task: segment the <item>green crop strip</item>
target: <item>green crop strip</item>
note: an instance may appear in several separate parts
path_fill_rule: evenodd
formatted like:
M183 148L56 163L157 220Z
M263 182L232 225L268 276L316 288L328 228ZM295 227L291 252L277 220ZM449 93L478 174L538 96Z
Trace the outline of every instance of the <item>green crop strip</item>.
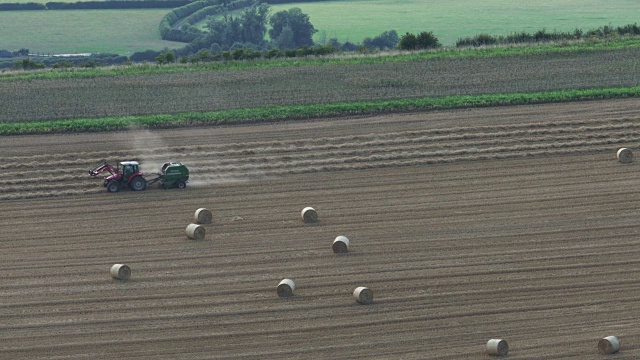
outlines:
M305 119L323 117L362 114L390 113L407 111L463 108L544 103L634 97L640 96L640 86L634 87L555 91L548 92L501 94L398 99L394 100L347 102L301 106L279 106L207 112L199 113L195 112L170 115L151 115L124 117L113 117L89 119L76 119L49 121L6 123L0 124L0 135L14 135L110 131L140 128L160 128L181 127L197 125L214 125L268 122L292 119Z
M44 79L87 78L110 76L173 73L200 71L215 71L289 67L300 66L367 64L417 61L437 59L459 59L550 54L569 54L578 52L615 50L636 47L640 47L640 38L635 38L618 40L596 40L583 42L542 45L513 46L459 49L455 48L446 48L430 51L410 53L355 55L339 55L335 56L282 59L201 63L193 65L181 64L162 65L146 64L88 69L76 68L65 70L54 70L50 69L23 73L12 73L0 74L0 81L12 81Z

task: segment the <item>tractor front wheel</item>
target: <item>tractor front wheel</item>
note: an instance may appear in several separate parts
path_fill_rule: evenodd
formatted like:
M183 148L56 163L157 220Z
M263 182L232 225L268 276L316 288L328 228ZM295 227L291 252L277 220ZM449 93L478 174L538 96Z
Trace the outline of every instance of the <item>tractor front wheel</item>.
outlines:
M108 192L116 192L118 191L120 187L118 183L116 181L112 181L107 184L106 183L106 188Z
M183 180L178 180L175 185L178 189L185 189L186 187L186 182Z
M141 191L145 189L146 187L146 183L145 179L140 176L137 176L131 180L129 184L131 189L135 191Z

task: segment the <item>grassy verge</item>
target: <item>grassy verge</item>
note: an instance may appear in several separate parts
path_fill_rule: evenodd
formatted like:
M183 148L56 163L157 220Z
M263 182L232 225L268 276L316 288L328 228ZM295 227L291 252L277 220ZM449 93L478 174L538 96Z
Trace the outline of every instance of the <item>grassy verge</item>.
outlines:
M459 49L453 48L445 48L437 50L420 52L338 56L263 60L202 63L193 65L181 64L160 65L146 64L87 69L79 68L64 70L47 69L38 71L20 72L8 72L0 75L0 81L9 81L43 79L88 78L107 76L150 74L203 71L213 71L270 68L301 66L337 65L384 63L418 61L436 59L458 59L509 56L518 56L542 54L556 54L595 51L607 51L635 47L640 47L640 39L636 38L626 39L594 40L571 43L532 45L520 46L522 45Z
M0 135L48 134L52 133L91 132L122 130L136 127L149 128L164 128L200 125L226 125L322 117L427 110L514 105L619 98L640 96L640 86L635 87L554 91L550 92L503 94L417 98L390 100L347 102L301 106L282 106L229 110L213 112L150 115L126 117L118 117L11 123L0 123Z

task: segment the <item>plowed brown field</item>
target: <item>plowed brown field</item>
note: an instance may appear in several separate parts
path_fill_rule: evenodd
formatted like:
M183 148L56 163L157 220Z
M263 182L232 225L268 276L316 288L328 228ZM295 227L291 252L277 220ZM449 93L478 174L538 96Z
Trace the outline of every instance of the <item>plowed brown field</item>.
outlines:
M0 142L0 205L0 359L92 359L101 358L161 359L386 358L484 359L484 344L492 337L509 341L511 359L601 359L596 344L604 336L617 335L623 350L612 358L640 358L640 200L638 163L623 165L614 159L618 147L635 147L640 137L640 99L451 111L220 128L195 128L161 131L135 130L119 133L6 137ZM103 160L112 161L138 159L150 173L166 160L184 161L193 172L188 189L106 192L99 179L91 179L85 172ZM204 241L187 240L184 230L199 207L211 208L215 217ZM278 299L274 288L282 278L294 278L297 288L293 299ZM118 262L132 268L132 279L126 283L109 278L109 267ZM358 305L350 295L357 286L368 286L374 293L373 305ZM331 242L340 234L352 240L349 255L332 254ZM300 221L300 209L315 206L321 222L311 226Z
M633 87L640 84L640 47L630 47L622 49L590 51L551 52L542 54L421 60L401 62L295 66L212 71L178 71L173 73L101 76L93 77L2 81L0 88L1 110L0 121L5 122L102 117L211 111L272 106L290 106L373 100L470 95L521 93L618 87Z

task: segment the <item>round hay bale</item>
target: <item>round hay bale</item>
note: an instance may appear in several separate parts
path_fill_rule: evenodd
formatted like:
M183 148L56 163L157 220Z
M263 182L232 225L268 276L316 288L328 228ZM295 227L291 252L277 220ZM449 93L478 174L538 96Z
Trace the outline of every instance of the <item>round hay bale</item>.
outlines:
M611 354L615 353L619 351L620 347L619 339L615 336L608 336L598 341L598 350L603 354Z
M201 208L197 209L194 215L194 220L196 223L203 224L211 224L213 216L211 211L205 208Z
M205 237L205 229L202 225L196 224L189 224L186 229L186 235L191 239L199 240L203 240Z
M617 157L620 163L631 163L633 160L633 154L631 150L627 148L620 148L617 153Z
M347 253L348 252L349 244L350 243L348 238L344 236L338 236L334 241L332 247L333 252L339 254Z
M497 356L506 356L508 353L509 349L508 344L505 340L501 339L491 339L487 342L486 346L486 350L487 354Z
M373 294L371 290L369 288L365 287L358 287L354 290L353 295L354 299L358 302L365 305L371 304L373 301Z
M301 213L302 219L305 223L314 223L318 221L318 217L317 213L315 209L311 207L305 207L302 211Z
M293 280L289 279L284 279L278 284L277 289L277 293L280 298L287 298L293 296L293 293L295 289L295 284Z
M120 280L128 280L130 277L131 273L131 269L127 265L121 264L115 264L111 267L110 272L112 278Z

